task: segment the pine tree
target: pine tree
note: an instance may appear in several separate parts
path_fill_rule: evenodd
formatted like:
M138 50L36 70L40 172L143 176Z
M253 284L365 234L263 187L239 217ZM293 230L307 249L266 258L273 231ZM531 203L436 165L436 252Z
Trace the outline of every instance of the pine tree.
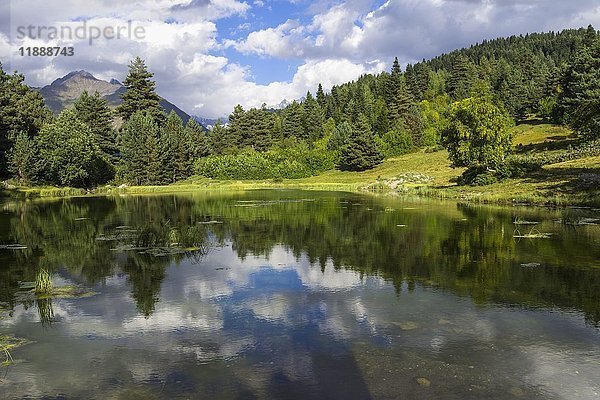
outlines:
M160 105L160 98L155 91L155 82L151 80L153 74L148 71L144 61L137 56L129 65L129 72L124 82L127 91L122 94L123 103L118 106L116 110L119 115L126 121L136 112L140 111L149 113L156 122L162 122L165 118L164 111Z
M348 141L341 147L340 162L339 166L341 170L356 171L362 171L373 168L383 161L383 156L377 147L367 119L362 113L354 127L353 132Z
M94 95L90 96L87 91L84 91L74 104L75 111L79 119L88 125L94 135L95 141L103 153L107 156L111 158L115 157L117 152L116 139L116 135L112 124L113 116L106 100L100 97L99 93L95 91Z
M208 135L208 139L212 153L220 155L225 153L227 148L227 139L228 135L227 128L223 126L221 119L218 119L213 128L209 131Z

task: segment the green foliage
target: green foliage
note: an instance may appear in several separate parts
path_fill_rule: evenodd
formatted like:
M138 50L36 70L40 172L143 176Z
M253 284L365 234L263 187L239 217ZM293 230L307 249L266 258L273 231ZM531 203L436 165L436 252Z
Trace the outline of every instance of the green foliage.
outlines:
M552 122L557 122L556 118L558 103L558 99L554 96L548 96L539 100L538 106L538 110L539 114L545 121Z
M240 180L263 179L292 179L312 176L334 168L334 161L333 154L325 149L325 145L314 146L311 150L307 145L300 143L294 146L285 148L275 148L266 152L258 152L251 150L244 151L236 155L213 155L197 160L195 164L196 174L215 179L236 179Z
M129 72L123 83L128 90L122 94L123 103L118 106L116 110L125 122L134 114L141 111L149 113L156 122L161 122L164 118L164 111L160 105L160 98L155 91L155 82L151 80L153 74L149 72L144 61L139 57L137 57L129 63Z
M413 144L411 135L402 125L394 127L395 129L389 131L380 137L376 135L375 141L379 150L386 158L407 154L413 150Z
M78 119L76 113L70 109L62 112L56 120L42 128L37 139L40 161L40 169L43 180L59 185L78 187L90 187L101 182L106 175L102 173L106 168L106 162L102 159L99 148L96 144L94 136L91 130L85 123Z
M492 171L497 169L501 166L511 149L512 143L512 137L509 129L511 122L505 113L491 103L472 98L467 98L452 105L449 114L449 123L442 135L444 144L448 150L450 159L455 167L466 167L471 170L478 171Z

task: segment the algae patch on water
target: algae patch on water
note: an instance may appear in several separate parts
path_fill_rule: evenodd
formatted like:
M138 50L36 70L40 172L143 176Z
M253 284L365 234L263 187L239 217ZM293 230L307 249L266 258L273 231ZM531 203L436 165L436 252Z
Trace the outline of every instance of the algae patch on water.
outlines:
M27 340L9 335L0 335L0 357L4 357L4 360L0 362L0 365L7 366L15 362L11 354L11 350L29 343Z
M41 292L36 291L36 282L20 282L19 287L20 291L16 293L17 300L49 299L51 298L60 299L83 298L90 297L98 294L84 287L76 285L68 285L56 287L53 287L47 291Z

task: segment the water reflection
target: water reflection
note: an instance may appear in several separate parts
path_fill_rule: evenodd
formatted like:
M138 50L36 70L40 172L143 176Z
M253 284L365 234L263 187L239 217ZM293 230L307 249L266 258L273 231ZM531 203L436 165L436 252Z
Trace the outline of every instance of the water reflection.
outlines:
M0 330L35 342L18 350L18 358L28 362L12 366L6 381L0 381L1 398L60 396L71 398L185 398L203 396L234 398L597 398L600 369L600 337L597 328L600 304L600 231L593 225L573 227L555 223L563 211L527 209L512 210L387 199L333 193L253 192L221 195L78 199L50 202L6 203L1 219L0 243L20 243L28 249L0 251L0 299L13 314L0 320ZM32 280L42 262L62 282L87 285L99 294L90 298L61 299L25 304L18 302L19 281ZM542 222L536 228L554 234L548 239L516 240L513 236L515 217ZM594 211L568 211L585 215Z

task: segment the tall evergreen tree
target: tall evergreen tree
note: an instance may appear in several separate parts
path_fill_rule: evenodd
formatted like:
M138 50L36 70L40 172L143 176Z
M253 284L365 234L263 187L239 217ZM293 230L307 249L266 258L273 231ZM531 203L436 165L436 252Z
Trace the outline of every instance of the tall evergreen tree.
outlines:
M340 162L339 166L341 170L356 171L362 171L373 168L383 161L383 155L377 147L367 119L362 113L354 127L353 132L348 141L341 147Z
M184 133L189 147L188 156L191 164L191 166L196 159L207 156L213 152L211 145L209 136L205 130L194 118L190 118L186 124Z
M282 132L285 140L287 138L294 137L300 139L306 139L306 137L303 125L304 115L302 105L294 101L283 111Z
M303 121L304 133L304 137L308 138L312 143L317 140L323 135L322 126L324 122L324 115L318 101L314 99L312 95L309 91L303 104L304 117Z
M213 128L209 131L208 135L208 139L210 146L211 152L214 154L224 154L228 147L228 129L223 126L221 119L218 119Z
M325 110L326 104L326 97L322 86L321 83L319 83L316 94L316 99L318 103L322 110Z
M90 96L87 91L84 91L74 104L75 111L79 119L88 125L94 136L96 143L102 152L109 157L115 157L117 151L115 131L112 124L113 118L112 112L108 106L108 102L104 99L100 97L99 93L97 92Z
M121 95L123 102L116 109L117 113L126 121L136 112L141 111L149 113L156 122L162 122L165 118L164 111L160 105L160 97L156 94L155 89L156 84L152 79L153 73L149 72L144 62L139 56L129 63L129 71L127 76L123 83L128 90Z
M600 137L600 37L590 46L584 46L578 51L572 64L567 68L563 82L563 86L564 90L560 99L560 105L566 117L566 121L572 125L577 131L589 137Z
M222 139L222 143L223 151L228 152L234 151L242 147L247 144L247 140L244 140L244 136L248 134L248 120L245 116L246 112L241 105L237 104L234 109L231 115L230 113L228 127Z
M192 166L190 162L190 144L187 139L181 118L172 110L168 116L165 122L161 128L160 140L162 165L162 169L164 172L164 181L171 183L184 179L190 176L192 172Z
M453 61L448 84L448 92L453 99L460 100L468 97L471 85L476 75L476 68L472 61L464 56L460 55Z
M163 170L159 134L159 129L153 115L149 113L138 111L131 116L124 125L119 134L119 147L121 154L121 160L120 173L122 178L131 183L138 185L163 183Z

